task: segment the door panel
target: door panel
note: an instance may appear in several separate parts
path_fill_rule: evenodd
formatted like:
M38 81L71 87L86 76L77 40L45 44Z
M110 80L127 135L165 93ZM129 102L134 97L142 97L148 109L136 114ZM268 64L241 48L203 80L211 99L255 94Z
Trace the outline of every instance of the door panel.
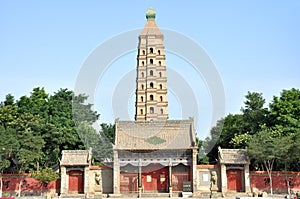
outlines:
M242 171L239 169L230 169L226 171L227 179L227 189L233 191L242 191Z
M73 170L69 172L69 192L72 193L83 193L83 172L79 170Z
M151 164L147 166L142 168L142 180L143 190L146 192L167 192L168 186L168 167L165 167L159 166L155 164Z

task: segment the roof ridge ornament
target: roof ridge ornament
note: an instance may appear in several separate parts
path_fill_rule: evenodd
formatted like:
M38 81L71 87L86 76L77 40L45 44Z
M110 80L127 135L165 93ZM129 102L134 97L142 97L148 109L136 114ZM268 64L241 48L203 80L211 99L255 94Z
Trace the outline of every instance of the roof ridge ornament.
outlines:
M156 16L156 13L152 7L151 7L147 10L146 15L147 21L151 21L150 20L154 21Z

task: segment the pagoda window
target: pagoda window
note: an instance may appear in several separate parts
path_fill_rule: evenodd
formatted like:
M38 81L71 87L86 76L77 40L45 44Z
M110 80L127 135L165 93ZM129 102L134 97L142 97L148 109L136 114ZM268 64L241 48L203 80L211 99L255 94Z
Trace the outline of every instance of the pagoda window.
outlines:
M161 61L159 61L159 66L161 66Z
M154 85L152 81L150 84L150 88L154 88Z
M153 76L153 70L150 70L150 76Z
M150 64L153 64L153 59L150 59Z
M162 89L162 84L159 85L160 89Z
M158 50L158 55L160 55L160 50Z
M153 54L153 48L150 48L150 53Z
M150 107L150 114L153 114L154 112L154 108L152 107Z
M150 101L153 101L154 98L153 95L150 95Z
M160 109L160 113L163 114L163 109Z
M161 95L160 97L160 102L162 102L163 101L163 97Z
M140 114L143 115L143 109L140 109Z

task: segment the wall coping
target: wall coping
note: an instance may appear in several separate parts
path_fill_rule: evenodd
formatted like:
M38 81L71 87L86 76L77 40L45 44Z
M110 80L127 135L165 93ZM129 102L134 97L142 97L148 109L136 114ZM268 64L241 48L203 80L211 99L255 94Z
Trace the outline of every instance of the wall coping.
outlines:
M196 168L199 169L208 169L219 168L219 166L217 165L197 165Z
M271 174L274 175L278 175L289 174L296 175L300 175L300 172L290 171L272 171ZM268 175L267 171L250 171L250 175Z
M89 170L103 169L114 169L112 167L106 166L97 166L96 165L88 167L91 169Z

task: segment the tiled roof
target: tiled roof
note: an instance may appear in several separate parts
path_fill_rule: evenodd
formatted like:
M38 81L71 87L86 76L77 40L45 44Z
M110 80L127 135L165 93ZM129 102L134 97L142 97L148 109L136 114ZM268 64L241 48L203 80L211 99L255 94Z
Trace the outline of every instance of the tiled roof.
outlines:
M91 150L63 150L62 153L62 158L60 162L60 165L63 166L75 166L73 165L80 166L89 166L91 163L91 159L92 153L91 155Z
M140 34L141 35L162 35L162 34L154 20L151 20L147 21L143 29Z
M116 120L115 145L116 149L135 150L146 150L169 149L188 149L196 145L195 135L193 125L193 119L188 120L178 120L156 121L122 121Z
M245 149L221 149L221 147L218 147L219 158L219 162L222 164L245 164L249 163L249 161L247 155L247 150Z

